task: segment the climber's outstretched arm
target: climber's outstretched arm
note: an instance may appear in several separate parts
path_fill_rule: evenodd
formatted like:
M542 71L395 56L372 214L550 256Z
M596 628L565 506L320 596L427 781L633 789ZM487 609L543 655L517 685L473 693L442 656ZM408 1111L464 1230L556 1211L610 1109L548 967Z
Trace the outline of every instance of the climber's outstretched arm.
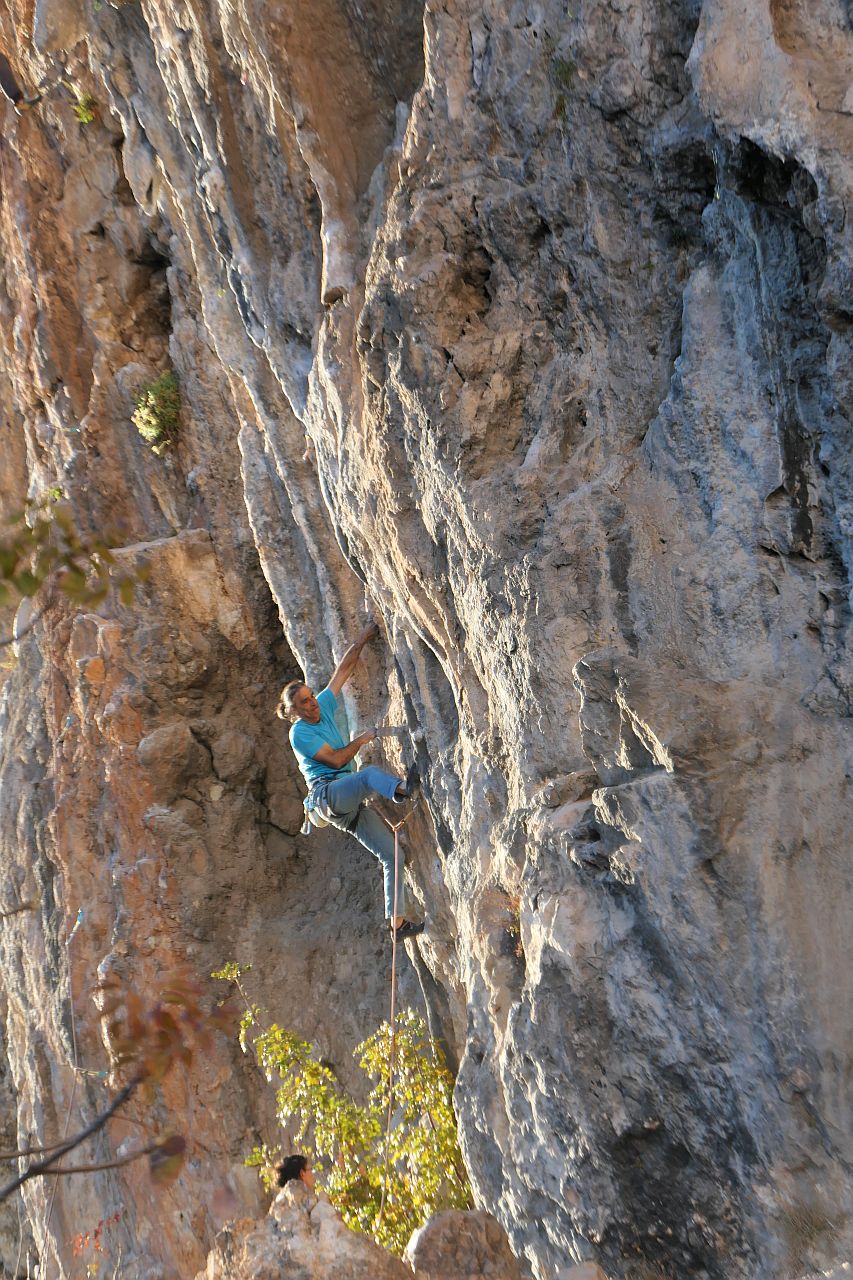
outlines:
M369 641L379 634L379 629L375 623L371 622L361 633L356 640L347 650L338 664L329 682L328 686L336 696L340 693L343 686L352 675L360 658L363 649Z
M376 735L376 731L372 729L359 735L344 747L336 749L326 743L314 754L313 759L336 769L343 769L355 756L361 748L373 740Z

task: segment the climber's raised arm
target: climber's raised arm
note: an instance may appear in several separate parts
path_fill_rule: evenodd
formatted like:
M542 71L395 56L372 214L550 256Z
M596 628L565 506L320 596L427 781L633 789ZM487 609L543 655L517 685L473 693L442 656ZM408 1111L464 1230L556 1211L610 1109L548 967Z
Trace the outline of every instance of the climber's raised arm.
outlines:
M364 629L353 644L346 651L335 669L329 682L328 686L336 696L340 693L344 685L352 675L358 663L363 649L369 641L379 634L379 627L372 621Z

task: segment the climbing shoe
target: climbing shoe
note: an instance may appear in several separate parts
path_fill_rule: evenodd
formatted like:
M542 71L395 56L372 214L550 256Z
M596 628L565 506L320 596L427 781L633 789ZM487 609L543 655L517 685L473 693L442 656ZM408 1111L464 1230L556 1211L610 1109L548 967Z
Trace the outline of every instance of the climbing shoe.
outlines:
M424 922L416 922L408 920L404 920L402 924L395 929L389 920L389 931L392 937L396 936L398 942L417 936L423 932L425 927Z
M418 794L420 787L420 775L416 763L413 763L407 771L405 782L405 790L394 797L397 802L401 802L412 799Z

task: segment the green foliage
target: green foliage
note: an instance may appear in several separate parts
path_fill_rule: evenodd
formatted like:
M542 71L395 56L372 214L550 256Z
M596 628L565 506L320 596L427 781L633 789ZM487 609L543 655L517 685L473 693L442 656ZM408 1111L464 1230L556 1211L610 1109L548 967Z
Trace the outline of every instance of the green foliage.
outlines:
M62 501L62 490L54 485L43 500L31 500L8 521L8 532L0 540L0 606L14 605L23 597L33 597L46 584L54 585L75 604L94 605L103 601L112 587L117 587L122 604L132 604L136 585L147 578L147 569L143 567L132 571L119 570L107 536L82 534L76 529L68 504Z
M433 1213L449 1208L472 1208L473 1200L459 1146L452 1097L453 1081L439 1045L430 1037L422 1019L409 1009L397 1015L391 1134L388 1146L388 1184L384 1212L380 1213L386 1154L386 1120L389 1103L390 1024L385 1023L356 1049L354 1057L373 1085L364 1106L356 1102L343 1088L331 1067L322 1061L311 1044L274 1023L265 1028L261 1024L263 1011L249 1001L238 977L234 979L247 1005L240 1027L240 1044L246 1052L250 1047L269 1083L277 1080L276 1113L283 1127L296 1123L295 1142L311 1148L318 1181L349 1227L371 1236L379 1243L401 1254L413 1231ZM264 1146L254 1148L246 1164L258 1168L268 1190L275 1181L270 1165L278 1153ZM212 976L222 976L233 967L225 966Z
M373 1233L378 1242L402 1253L413 1231L432 1214L449 1208L464 1209L473 1207L473 1199L459 1145L456 1119L452 1104L453 1080L440 1047L429 1035L423 1019L409 1009L398 1014L396 1029L396 1064L393 1102L395 1108L390 1140L390 1174L387 1201L380 1228ZM366 1108L375 1116L386 1115L389 1099L388 1067L391 1050L391 1024L385 1023L354 1052L360 1065L374 1084ZM384 1142L374 1149L377 1164L384 1151Z
M90 93L85 93L78 100L72 108L77 118L81 125L87 125L92 123L96 117L98 104L96 99Z
M132 420L140 434L151 445L153 453L162 455L174 439L177 429L181 404L179 384L176 376L171 370L163 373L142 388L136 398Z
M244 1162L245 1167L258 1167L259 1176L265 1189L269 1194L274 1190L277 1181L274 1167L281 1159L281 1146L270 1147L266 1144L262 1144L253 1148L251 1153Z
M257 1004L250 1004L241 1016L238 1029L238 1041L243 1052L248 1053L252 1047L252 1039L250 1035L252 1028L258 1025L263 1012Z
M237 983L240 978L245 974L251 971L252 965L242 965L236 962L226 962L220 969L212 972L211 977L215 979L233 983Z
M574 86L576 74L576 64L571 58L555 55L551 62L551 72L552 78L557 86L564 91L570 91Z

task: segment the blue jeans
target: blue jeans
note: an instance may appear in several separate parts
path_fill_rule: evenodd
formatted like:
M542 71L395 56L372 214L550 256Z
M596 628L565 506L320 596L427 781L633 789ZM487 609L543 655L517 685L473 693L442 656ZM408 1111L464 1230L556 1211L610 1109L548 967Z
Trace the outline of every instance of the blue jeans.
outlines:
M384 886L385 914L387 918L405 914L405 893L403 885L404 856L401 848L399 852L397 879L398 889L396 911L394 901L394 836L378 813L362 804L373 793L392 800L400 779L372 765L330 782L325 789L325 805L322 813L335 826L350 833L382 863Z

